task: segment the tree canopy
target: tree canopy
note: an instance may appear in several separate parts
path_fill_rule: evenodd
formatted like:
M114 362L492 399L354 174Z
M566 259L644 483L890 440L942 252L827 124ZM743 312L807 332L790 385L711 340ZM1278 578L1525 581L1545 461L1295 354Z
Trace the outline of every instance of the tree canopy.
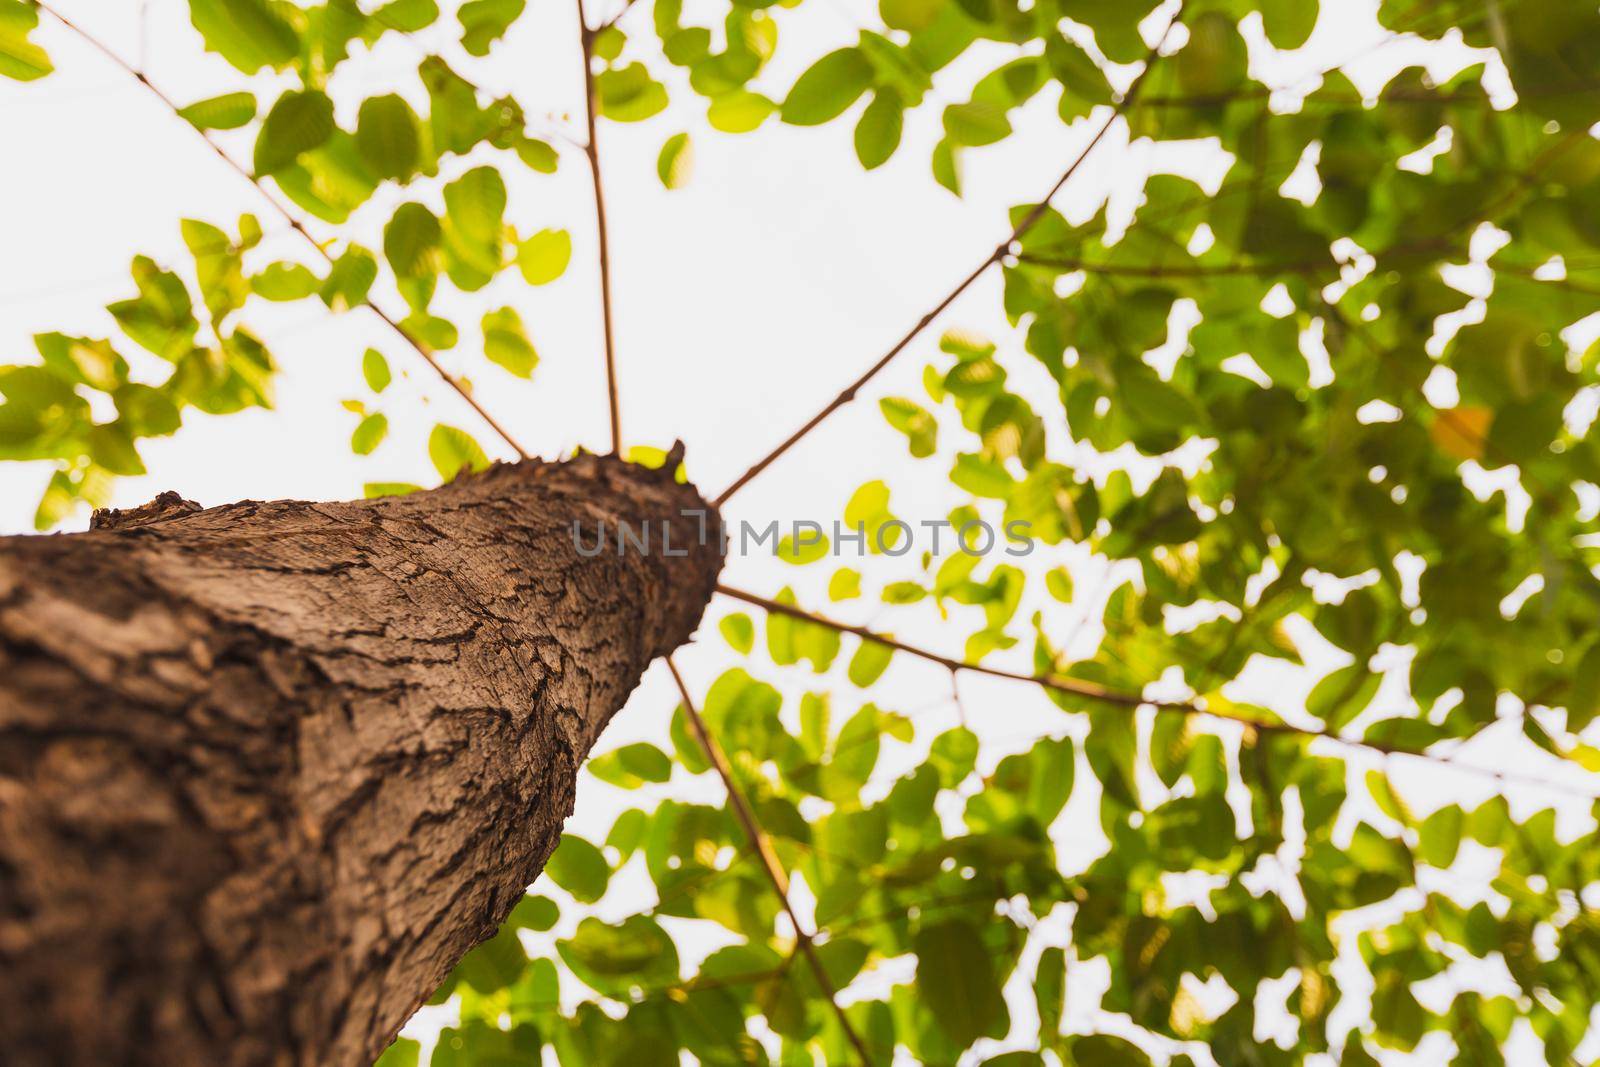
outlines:
M111 338L50 333L0 373L0 458L54 465L35 523L44 531L107 501L114 478L144 472L140 442L180 432L190 411L221 415L272 405L275 359L248 325L259 300L380 316L398 344L356 353L370 395L350 401L354 453L383 447L392 359L419 360L482 415L480 426L435 425L427 449L441 480L490 462L480 437L516 447L507 414L437 359L451 349L486 362L472 377L535 376L541 357L514 305L455 322L437 299L515 273L533 287L561 277L578 241L600 245L613 443L647 464L667 453L625 441L616 400L601 154L608 123L647 123L675 96L704 98L706 128L663 129L655 174L605 174L605 181L691 182L695 138L849 122L859 166L874 170L899 152L907 113L940 113L927 175L959 197L963 159L1006 140L1021 108L1052 108L1084 135L1056 184L994 223L998 244L887 353L863 353L860 377L721 494L720 506L846 403L876 403L891 437L960 497L951 524L1022 522L1043 549L1021 562L997 553L876 553L847 567L818 540L785 540L795 589L725 592L726 671L701 692L686 682L662 742L617 746L587 767L604 784L653 798L623 811L603 841L569 835L502 932L469 955L437 995L460 1011L430 1050L435 1067L532 1062L549 1045L563 1064L800 1063L1371 1063L1405 1051L1464 1064L1504 1063L1510 1047L1565 1066L1600 1056L1600 853L1594 837L1600 750L1600 449L1589 433L1600 403L1600 142L1600 9L1579 0L1380 0L1381 40L1418 57L1373 85L1354 76L1355 55L1285 84L1273 64L1349 12L1307 0L887 0L852 11L860 36L775 83L768 70L796 8L828 0L629 0L580 10L589 113L572 136L474 81L474 63L549 16L525 1L188 0L197 43L236 70L236 90L194 102L165 96L160 74L106 53L262 191L262 218L181 220L187 262L135 258ZM930 737L895 697L895 673L919 660L956 674L986 673L1060 708L1060 728L1000 757L963 725ZM507 222L507 172L590 167L596 196L566 227L524 232ZM0 74L49 84L48 32L95 36L51 2L0 0ZM388 35L436 34L446 25L453 45L364 99L336 80L340 66ZM937 316L986 272L1001 273L1008 334L992 339L937 325ZM1122 153L1142 188L1069 205L1056 196L1099 153ZM891 485L868 477L838 518L895 547ZM874 393L876 374L892 361L925 361L920 396ZM625 866L648 877L648 903L619 914L606 893ZM266 261L256 251L266 224L304 235L303 259ZM1214 181L1163 166L1170 145L1223 159ZM891 620L944 619L938 650L895 639ZM1543 781L1525 782L1481 753L1539 750ZM380 248L362 248L343 229L376 202L385 211ZM1325 650L1308 691L1248 681L1306 672L1310 643ZM987 73L958 83L944 73L977 54ZM402 1038L382 1062L414 1064L421 1046ZM1578 804L1582 826L1557 820L1556 792ZM1091 824L1064 849L1068 804ZM1015 384L1042 367L1055 396ZM701 928L718 948L679 954ZM373 496L417 488L374 481Z

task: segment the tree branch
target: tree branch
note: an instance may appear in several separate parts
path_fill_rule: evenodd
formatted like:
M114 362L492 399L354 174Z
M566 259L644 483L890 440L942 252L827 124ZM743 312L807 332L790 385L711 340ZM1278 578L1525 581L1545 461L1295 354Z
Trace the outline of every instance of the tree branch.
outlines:
M1272 263L1236 262L1212 264L1180 263L1171 265L1149 264L1122 264L1091 261L1074 257L1025 254L1017 257L1018 262L1064 271L1082 271L1091 274L1161 279L1166 278L1277 274L1304 274L1331 267L1337 269L1340 264L1331 258L1315 262L1290 262Z
M597 132L596 78L593 68L593 41L600 31L591 31L587 23L582 0L576 0L585 93L585 113L587 136L583 149L592 177L598 248L608 406L612 451L620 454L622 446L619 399L613 324L608 228Z
M1051 202L1103 140L1120 116L1133 106L1152 66L1169 36L1182 17L1181 5L1161 37L1147 54L1144 67L1120 102L1115 105L1087 144L1077 155L1041 200L1036 203L1000 244L972 271L928 312L879 359L791 435L742 474L715 499L714 504L719 507L840 408L854 400L859 390L887 366L994 264L1002 260L1019 240L1039 222L1050 208Z
M287 225L310 245L325 262L332 263L333 258L297 217L264 187L259 178L232 157L205 131L182 118L180 105L151 81L145 73L128 62L101 40L41 0L36 5L69 31L101 53L151 93L202 140L216 156L254 187L260 196ZM440 364L430 348L369 297L362 301L363 306L403 339L452 390L523 460L531 455L476 401L467 387Z
M1398 747L1382 741L1347 737L1326 728L1303 727L1284 722L1269 722L1232 715L1189 701L1160 700L1054 674L1030 674L966 661L902 642L864 627L843 623L797 607L718 583L716 593L768 611L873 642L941 666L954 673L962 671L1026 683L1079 698L1129 709L1149 707L1157 712L1210 717L1239 724L1260 733L1323 739L1347 747L1389 756L1413 757L1455 770L1486 776L1504 783L1521 782L1590 799L1600 799L1596 794L1572 790L1545 779L1510 774L1461 762L1442 755Z
M730 763L720 745L710 734L690 695L686 684L669 655L666 663L681 696L690 728L724 785L730 802L748 840L762 861L765 872L795 930L796 939L821 990L826 997L840 1025L864 1067L870 1067L872 1060L863 1041L838 1002L836 991L816 951L813 937L801 923L790 902L788 877L773 848L770 839L760 825L747 799L735 781Z

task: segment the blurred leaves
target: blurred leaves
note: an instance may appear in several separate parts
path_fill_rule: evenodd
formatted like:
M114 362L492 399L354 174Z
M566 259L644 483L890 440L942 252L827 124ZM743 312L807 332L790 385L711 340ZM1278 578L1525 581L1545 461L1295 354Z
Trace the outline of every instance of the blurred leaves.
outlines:
M1119 93L1161 29L1154 0L886 0L862 7L844 46L806 55L793 4L654 2L590 37L599 115L616 122L660 121L652 180L678 190L717 134L835 138L779 128L844 123L862 169L927 150L926 176L959 194L964 165L1047 119L1087 132L1118 110L1151 150L1110 196L1074 185L1070 212L1026 203L998 223L1026 229L996 262L1008 330L994 341L951 329L878 411L949 499L944 549L913 552L890 507L890 485L865 468L840 486L844 534L864 532L863 569L822 562L847 544L831 530L777 542L797 582L774 597L801 614L725 615L717 630L738 661L705 690L702 711L784 872L811 895L816 950L853 1030L883 1061L1138 1064L1182 1041L1205 1046L1215 1063L1365 1062L1447 1031L1461 1063L1501 1063L1514 1028L1565 1064L1588 1036L1600 934L1582 902L1600 877L1591 831L1558 835L1553 811L1497 798L1429 804L1395 762L1351 747L1433 758L1466 742L1523 746L1563 769L1595 770L1600 608L1592 521L1600 461L1589 427L1600 363L1569 328L1600 310L1600 151L1584 131L1599 118L1600 16L1589 4L1384 0L1378 18L1392 31L1496 52L1518 103L1491 106L1485 66L1402 66L1372 92L1335 70L1274 92L1260 48L1299 50L1340 9L1290 0L1194 0L1132 103ZM0 457L50 466L34 521L43 530L109 501L114 477L145 472L140 442L179 431L190 408L217 415L271 405L275 360L246 320L262 302L318 301L332 312L403 299L395 317L415 345L531 378L550 328L538 293L571 265L570 219L523 229L525 180L559 169L562 124L550 105L482 91L479 60L539 38L524 0L475 0L453 7L447 48L378 87L340 66L441 19L435 0L191 0L188 15L205 48L250 80L178 111L189 124L239 146L311 224L328 263L269 256L259 222L183 222L176 263L141 254L96 336L45 333L0 374ZM712 767L680 708L657 743L622 743L588 763L593 776L629 799L600 844L565 834L545 870L551 895L526 898L444 984L461 1014L431 1055L434 1065L532 1062L549 1046L561 1063L843 1063L857 1059L734 812L688 786ZM1068 683L1033 700L1062 733L995 742L984 724L933 729L894 687L927 664L803 615L825 583L828 600L888 636L936 619L948 654ZM364 349L350 447L365 456L387 439L394 370L377 349ZM29 82L50 73L32 3L0 0L0 74ZM1420 984L1472 959L1502 965L1516 991L1419 996ZM433 425L426 452L443 481L490 461L466 429ZM1213 185L1164 172L1166 145L1213 146L1222 167ZM1251 665L1308 672L1250 706L1238 695ZM1355 969L1373 990L1359 1030L1329 1027ZM1068 971L1085 963L1107 977L1098 1003L1067 1010ZM1297 1024L1287 1047L1257 1038L1270 990ZM1007 1038L1018 986L1032 988L1039 1032ZM693 966L680 923L714 926L719 947ZM1424 866L1472 884L1467 897L1439 891ZM1007 534L981 553L955 539L987 528ZM411 1067L420 1048L400 1040L380 1062ZM613 907L612 876L651 890ZM351 241L358 223L381 238L381 258ZM374 480L367 496L403 495L415 484ZM1158 707L1124 708L1155 692L1182 694ZM457 293L494 294L462 316ZM1023 543L1042 553L1031 562L1000 555ZM1456 861L1493 854L1485 877ZM1227 987L1220 1008L1195 985Z

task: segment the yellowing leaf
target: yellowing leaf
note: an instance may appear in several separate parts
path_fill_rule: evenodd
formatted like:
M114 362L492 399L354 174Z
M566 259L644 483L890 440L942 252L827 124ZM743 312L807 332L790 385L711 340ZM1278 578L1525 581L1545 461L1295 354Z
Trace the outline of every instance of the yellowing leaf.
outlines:
M382 413L375 413L364 417L353 432L350 444L352 451L359 455L367 455L374 451L387 435L388 429L388 420Z
M1489 428L1493 418L1493 410L1483 407L1460 407L1440 411L1430 428L1430 435L1436 446L1446 453L1460 460L1476 460L1483 457Z
M711 102L707 117L711 127L723 132L736 133L748 132L760 127L776 107L771 101L760 94L742 90L736 90L718 96Z
M517 262L524 279L531 285L543 285L555 280L563 274L570 260L572 248L570 233L560 229L544 229L530 236L519 245Z
M383 392L392 380L391 370L386 359L381 352L373 348L368 348L364 354L362 364L363 377L370 389L377 394Z
M20 0L0 0L0 75L21 81L32 81L49 73L54 69L46 53L28 39L28 33L38 25L38 14L33 6Z
M657 160L657 173L664 187L671 189L680 188L687 183L692 173L694 157L693 145L688 133L679 133L669 138L663 145Z

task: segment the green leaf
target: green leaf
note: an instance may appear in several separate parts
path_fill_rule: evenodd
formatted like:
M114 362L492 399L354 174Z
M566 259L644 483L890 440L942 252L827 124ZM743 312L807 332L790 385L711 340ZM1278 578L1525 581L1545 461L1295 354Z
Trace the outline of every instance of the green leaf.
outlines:
M899 146L902 137L904 106L895 93L879 91L863 112L855 128L854 145L856 154L864 169L872 170L888 161Z
M1245 43L1239 34L1232 18L1219 11L1205 11L1189 23L1190 36L1187 43L1174 60L1179 84L1186 93L1198 97L1211 97L1227 93L1245 80L1247 56Z
M614 25L606 25L593 37L592 50L594 55L608 64L619 58L626 43L626 35Z
M494 167L482 166L470 170L445 187L444 193L449 220L468 240L492 247L494 261L488 268L496 271L499 266L499 243L507 201L507 193L503 178Z
M962 180L958 148L948 139L943 139L935 146L932 157L932 170L935 180L941 185L957 196L962 196Z
M928 762L937 773L942 788L951 789L956 787L974 771L979 750L979 742L977 736L963 725L947 731L937 736L930 747Z
M848 669L848 675L851 682L857 686L865 688L876 682L886 669L893 657L893 648L878 641L863 640L851 660Z
M829 668L840 647L840 633L835 629L779 613L769 614L767 621L768 654L780 665L789 665L804 659L809 660L817 673L823 673ZM776 598L781 603L794 604L794 594L786 586Z
M364 496L368 499L395 496L402 496L421 491L422 487L411 483L387 482L373 482L364 484Z
M954 145L973 146L986 146L1000 141L1012 132L1005 108L991 102L975 100L969 103L954 105L946 108L943 119L947 139Z
M402 182L409 180L421 167L421 129L420 120L405 99L394 93L370 98L362 102L359 112L355 140L357 150L375 178L396 180Z
M864 483L855 490L846 504L843 515L844 525L851 530L863 533L870 551L876 553L895 549L906 534L906 527L897 521L889 506L891 493L887 484L879 479Z
M1425 819L1419 830L1419 857L1427 864L1442 869L1450 867L1454 860L1462 840L1465 821L1463 810L1452 804L1439 809Z
M435 0L391 0L375 10L372 19L384 26L405 33L414 33L431 25L437 20L440 12Z
M374 1067L418 1067L421 1047L418 1041L403 1037L397 1037L375 1062Z
M702 774L710 769L711 765L702 747L690 726L681 702L675 709L669 725L669 732L678 762L692 774Z
M69 382L81 383L103 392L112 392L127 381L129 370L127 362L108 341L71 337L56 332L35 335L35 345L51 375L41 375L36 370L16 368L25 377L36 377L47 384L51 402L71 403L74 394L66 387ZM9 390L18 387L13 384L3 387ZM14 376L8 374L7 379L14 381Z
M388 419L379 412L365 416L352 434L350 446L354 453L360 455L368 455L378 447L387 435L388 429Z
M559 942L557 948L563 960L582 981L601 992L616 995L632 987L653 987L678 979L679 967L677 951L669 935L652 919L644 915L633 915L614 926L592 917L582 920L573 938ZM636 1057L629 1057L625 1062L642 1062Z
M1046 573L1046 587L1051 596L1060 602L1069 604L1073 602L1073 582L1071 572L1065 567L1058 567Z
M559 919L559 906L548 897L526 893L515 905L506 921L511 926L539 931L545 931L553 928Z
M915 988L934 1019L955 1045L964 1048L983 1036L1002 1037L1008 1024L1008 1013L988 950L974 927L964 920L956 919L921 928L914 937L913 948L917 956Z
M891 426L907 436L910 452L914 457L922 458L932 455L936 449L938 425L934 416L921 406L908 399L896 397L880 399L880 410Z
M1326 722L1330 729L1338 729L1352 720L1363 711L1375 695L1381 681L1381 676L1369 670L1365 664L1359 661L1334 671L1320 680L1308 696L1306 706L1307 712Z
M831 576L828 588L828 595L834 602L855 598L861 596L861 574L852 568L842 567Z
M442 231L438 220L429 209L419 203L410 202L400 205L384 229L383 244L385 256L396 276L402 279L425 278L437 274Z
M440 476L446 482L453 480L462 470L479 471L489 466L489 460L474 438L464 430L444 424L438 424L431 430L428 445L429 456Z
M1040 1023L1040 1036L1046 1047L1050 1047L1059 1035L1065 1006L1066 978L1065 954L1063 949L1057 947L1045 948L1040 958L1034 980L1034 990Z
M1277 48L1287 50L1298 49L1309 39L1318 18L1319 0L1261 0L1260 7L1264 28L1269 41Z
M269 265L249 279L251 290L267 300L285 302L303 299L318 292L322 283L310 269L301 264L286 262L281 262Z
M713 99L708 110L707 118L712 127L723 132L736 134L752 131L762 125L775 108L773 102L760 94L744 90L734 90L719 95Z
M936 22L947 0L880 0L880 14L886 26L909 32L914 32L926 29Z
M423 313L409 315L399 323L401 330L416 343L429 350L446 350L454 347L459 339L459 333L454 324L445 319Z
M1102 71L1084 50L1065 37L1056 37L1046 43L1045 57L1051 73L1062 85L1061 115L1065 122L1089 113L1093 106L1111 102L1111 91Z
M363 356L362 371L365 382L374 393L382 393L392 381L392 374L387 361L381 352L374 348L367 348Z
M256 98L251 93L240 91L221 95L198 101L179 110L178 114L200 130L230 130L242 127L254 120L257 114Z
M745 613L733 613L723 618L719 623L719 630L730 647L741 654L748 654L753 647L755 634L753 620Z
M470 0L459 8L458 16L463 32L461 40L464 50L472 55L481 57L488 55L491 45L505 34L509 27L522 13L525 7L525 0Z
M603 781L622 788L635 789L646 783L665 783L671 778L671 763L668 757L655 746L643 742L623 746L611 752L590 759L587 766L591 773Z
M869 88L873 79L873 66L859 48L844 48L825 55L799 77L786 98L781 110L782 121L793 125L810 126L823 124L842 114Z
M131 339L153 353L167 360L176 361L193 349L198 326L191 296L182 279L172 271L164 270L148 257L137 256L130 269L139 294L135 297L108 305L108 310Z
M1156 432L1180 431L1199 418L1194 404L1178 388L1163 380L1148 366L1141 361L1129 360L1118 367L1117 382L1123 408L1130 418Z
M885 604L909 604L918 602L926 598L928 594L928 590L916 582L904 581L890 582L884 586L881 598Z
M657 174L664 187L668 189L679 189L688 183L693 170L694 151L692 142L688 133L679 133L668 138L663 145L657 160Z
M50 529L70 514L77 503L77 499L73 484L64 471L57 471L52 476L41 498L34 515L34 528L41 533Z
M114 398L119 416L118 421L132 437L166 436L176 432L181 426L181 412L169 397L158 389L138 383L126 383L115 390Z
M189 9L192 23L201 36L208 51L216 52L242 72L253 75L264 67L280 69L292 62L301 52L301 40L294 27L297 11L292 5L281 0L190 0ZM267 173L258 165L258 172Z
M518 246L517 262L524 279L531 285L543 285L555 280L563 274L571 258L572 246L570 234L566 230L556 229L545 229L531 235Z
M828 538L818 530L806 529L799 538L793 534L786 535L780 540L775 553L776 557L786 563L799 566L815 562L827 556L829 549Z
M520 160L529 168L540 173L549 174L557 173L559 156L556 150L544 140L523 136L515 139L513 147Z
M844 723L833 746L830 759L823 767L823 793L831 799L859 804L860 789L870 778L879 758L885 715L873 703L864 705Z
M538 354L526 333L520 315L508 306L485 314L482 321L485 357L516 376L526 379L530 378L539 361Z
M1015 479L1000 465L977 455L965 453L958 455L950 476L952 483L977 496L1003 500L1009 498L1016 485Z
M615 121L624 122L642 121L659 113L666 107L668 100L665 88L653 79L643 64L634 62L622 68L606 70L597 76L595 80L600 114Z
M1081 1067L1147 1067L1151 1062L1150 1057L1137 1046L1123 1038L1111 1035L1095 1034L1074 1038L1070 1046L1070 1062Z
M21 81L31 81L44 76L54 69L47 54L29 40L29 34L38 24L37 8L23 0L0 0L0 75Z
M563 834L559 844L546 865L544 875L583 904L596 903L605 893L610 878L610 868L600 850L585 839L571 834Z
M452 976L460 984L482 996L495 994L516 982L528 967L530 961L513 928L502 928L496 935L476 946L457 966Z
M280 96L264 120L255 145L253 166L256 174L263 176L272 174L295 162L301 155L326 143L335 132L332 102L324 92L313 89L298 91L290 90Z
M88 453L96 464L117 475L136 476L146 473L146 468L138 453L128 429L119 422L94 426L89 432L87 439Z
M332 310L341 311L364 304L378 273L377 263L373 256L363 248L352 245L335 260L319 294L324 303Z

